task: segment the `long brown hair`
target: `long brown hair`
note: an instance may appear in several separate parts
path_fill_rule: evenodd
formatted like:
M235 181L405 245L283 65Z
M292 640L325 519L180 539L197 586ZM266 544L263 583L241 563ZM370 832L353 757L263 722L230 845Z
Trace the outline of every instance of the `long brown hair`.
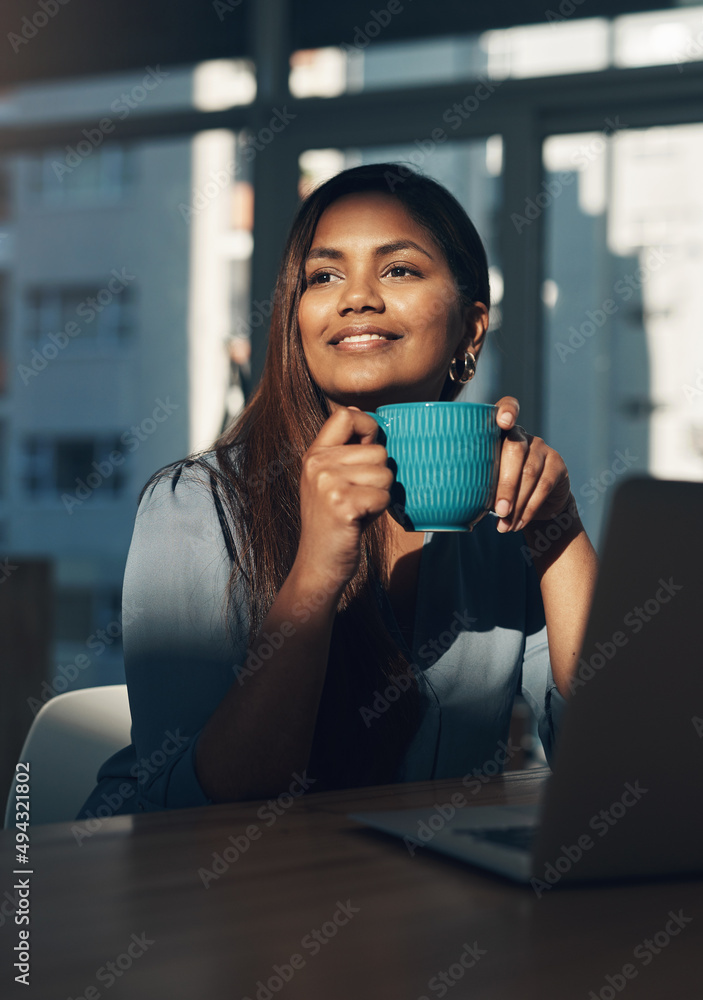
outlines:
M345 170L314 190L299 207L284 250L275 289L266 358L260 383L240 414L207 450L191 455L188 464L201 464L207 470L232 561L227 606L229 622L235 582L241 574L247 582L251 646L294 562L301 534L300 483L303 457L330 414L326 398L312 378L305 358L297 316L301 295L305 288L305 263L320 216L335 199L352 192L379 191L395 196L442 250L466 305L479 301L490 306L486 253L477 232L460 204L442 185L402 164L380 163ZM388 583L389 528L385 514L366 527L362 536L360 567L341 594L332 635L326 678L319 708L309 769L317 779L316 790L389 782L420 720L421 704L417 683L405 658L385 626L378 603L378 587ZM360 710L401 673L411 678L411 686L378 718L365 722ZM447 377L440 399L453 400L460 386ZM218 468L214 469L200 457L214 450ZM237 528L237 545L224 515L225 510ZM175 463L153 474L143 490Z

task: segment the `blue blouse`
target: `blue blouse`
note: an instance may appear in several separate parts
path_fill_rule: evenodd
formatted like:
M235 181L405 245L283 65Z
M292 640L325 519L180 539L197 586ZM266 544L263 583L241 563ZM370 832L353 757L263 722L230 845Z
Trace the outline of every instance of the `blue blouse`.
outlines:
M227 631L224 609L231 562L216 505L205 471L184 461L147 488L137 510L123 585L123 650L132 719L131 744L109 758L98 771L97 784L76 819L210 804L195 773L194 756L198 736L246 661L249 624L245 599L235 601L235 637ZM403 641L386 592L379 584L377 597L388 628L413 666L421 688L422 720L397 770L397 782L463 777L476 769L494 774L504 761L515 694L522 692L535 715L547 758L550 762L565 702L555 686L550 666L544 612L537 574L523 551L522 533L498 533L494 515L486 515L471 532L426 532L421 553L412 648ZM367 707L369 725L383 708L384 692ZM215 465L214 451L203 457Z

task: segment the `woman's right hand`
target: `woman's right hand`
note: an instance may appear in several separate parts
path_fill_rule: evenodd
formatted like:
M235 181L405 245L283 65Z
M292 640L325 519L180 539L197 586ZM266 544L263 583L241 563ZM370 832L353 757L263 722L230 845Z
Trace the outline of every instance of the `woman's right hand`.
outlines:
M357 571L360 561L362 531L390 505L390 488L395 476L387 464L387 451L382 445L374 443L379 426L371 416L355 407L339 407L325 422L312 445L303 456L300 489L301 515L301 536L295 563L297 570L338 596ZM360 443L350 443L357 436Z

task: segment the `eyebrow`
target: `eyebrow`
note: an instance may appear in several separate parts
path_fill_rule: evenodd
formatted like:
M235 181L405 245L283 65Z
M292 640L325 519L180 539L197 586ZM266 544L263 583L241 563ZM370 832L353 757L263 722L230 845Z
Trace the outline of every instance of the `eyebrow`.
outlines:
M374 256L378 258L389 255L401 250L410 249L416 250L423 254L432 260L432 256L418 244L408 239L395 241L377 246L374 251ZM306 259L308 261L319 259L343 259L345 256L344 252L336 248L320 246L311 249Z

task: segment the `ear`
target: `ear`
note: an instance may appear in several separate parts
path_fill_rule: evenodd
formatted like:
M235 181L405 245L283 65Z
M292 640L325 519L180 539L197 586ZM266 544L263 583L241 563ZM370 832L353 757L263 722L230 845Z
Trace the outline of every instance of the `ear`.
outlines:
M477 359L484 342L489 323L489 310L483 302L475 302L470 305L464 307L463 320L464 335L461 340L460 347L462 351L471 351Z

